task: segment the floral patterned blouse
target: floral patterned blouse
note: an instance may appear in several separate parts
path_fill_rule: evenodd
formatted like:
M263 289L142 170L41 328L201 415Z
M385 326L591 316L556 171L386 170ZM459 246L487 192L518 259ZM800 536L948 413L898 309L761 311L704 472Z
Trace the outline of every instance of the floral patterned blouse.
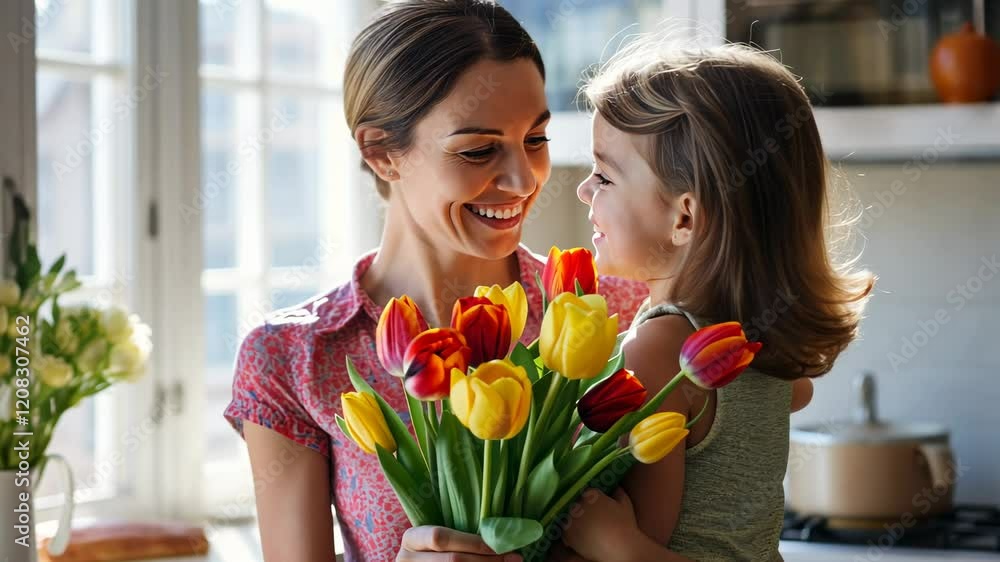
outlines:
M353 390L344 364L347 356L377 392L408 422L407 405L400 380L384 372L376 356L374 335L381 309L362 288L360 281L376 256L375 250L357 261L350 281L329 293L275 313L243 339L236 361L232 400L225 410L224 416L242 436L244 420L264 426L329 458L333 504L349 562L384 562L395 558L404 531L410 526L374 455L368 455L339 431L334 416L341 413L340 394ZM520 245L516 253L519 261L520 279L529 301L529 314L521 340L526 345L538 337L541 321L541 294L534 277L544 268L544 259ZM644 284L601 275L598 291L607 298L610 313L618 312L620 328L626 329L647 292Z

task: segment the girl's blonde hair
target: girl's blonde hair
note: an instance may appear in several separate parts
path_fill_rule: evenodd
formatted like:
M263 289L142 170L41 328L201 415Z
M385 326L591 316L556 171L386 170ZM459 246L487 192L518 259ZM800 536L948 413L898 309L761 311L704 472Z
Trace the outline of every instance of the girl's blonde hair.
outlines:
M615 55L583 89L593 109L620 131L650 136L649 153L643 155L661 182L664 194L673 197L691 191L699 204L693 242L685 251L669 298L695 315L714 320L739 319L750 338L765 343L753 366L783 380L828 373L835 359L857 335L863 306L875 280L872 273L852 270L856 258L835 263L825 236L831 231L830 171L808 97L793 74L774 58L751 47L733 44L690 51L669 49L648 41L636 41Z

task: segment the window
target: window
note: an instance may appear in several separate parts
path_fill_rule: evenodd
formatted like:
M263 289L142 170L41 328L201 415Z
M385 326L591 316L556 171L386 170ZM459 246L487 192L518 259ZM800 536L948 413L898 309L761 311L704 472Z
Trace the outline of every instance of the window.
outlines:
M127 281L132 277L128 240L133 236L130 221L114 220L129 205L131 184L128 180L131 168L129 146L137 105L143 92L128 87L135 71L131 55L131 26L127 25L132 3L126 0L35 0L37 73L36 82L38 198L37 209L39 250L44 264L51 264L61 253L68 253L68 266L76 269L85 286L62 302L65 306L81 301L104 305L116 303L134 306ZM66 412L48 450L64 455L74 468L79 501L117 498L128 494L130 460L111 462L122 448L121 439L114 438L128 425L122 409L128 389L117 387ZM58 499L44 497L60 491L58 478L48 477L39 482L37 506L44 508Z
M340 85L348 43L356 32L341 6L307 0L200 0L202 104L201 130L204 264L203 274L206 396L204 415L207 427L203 483L209 503L230 499L251 489L245 445L220 416L231 398L233 364L240 341L268 312L298 303L346 279L359 249L349 240L348 185L358 183L351 151L351 139L343 117Z
M610 54L625 35L622 31L627 28L627 34L653 31L664 16L664 0L499 0L522 24L538 45L545 63L547 78L546 88L551 110L555 112L577 110L577 94L584 71Z

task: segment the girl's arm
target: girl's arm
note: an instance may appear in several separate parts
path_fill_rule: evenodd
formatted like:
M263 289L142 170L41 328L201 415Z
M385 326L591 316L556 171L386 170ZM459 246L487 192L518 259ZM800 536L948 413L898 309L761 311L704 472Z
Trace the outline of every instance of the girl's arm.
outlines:
M258 522L265 562L290 560L334 561L333 523L330 502L330 486L329 463L322 454L294 442L272 430L245 420L244 435L248 447L255 487Z
M796 412L804 408L810 403L813 396L813 383L811 379L807 378L799 378L792 382L792 394L791 412Z
M572 519L564 534L564 542L584 558L598 562L623 562L635 560L665 560L678 561L686 559L661 546L668 544L679 518L684 482L685 448L700 427L710 427L713 413L710 407L691 434L660 462L650 465L636 465L627 474L622 485L628 497L613 499L594 491L579 502L583 509L582 515ZM648 320L635 332L635 336L623 342L627 368L632 370L652 395L662 388L680 371L679 354L685 339L695 331L683 316L669 315ZM661 404L660 411L675 411L690 417L700 411L709 395L685 379Z

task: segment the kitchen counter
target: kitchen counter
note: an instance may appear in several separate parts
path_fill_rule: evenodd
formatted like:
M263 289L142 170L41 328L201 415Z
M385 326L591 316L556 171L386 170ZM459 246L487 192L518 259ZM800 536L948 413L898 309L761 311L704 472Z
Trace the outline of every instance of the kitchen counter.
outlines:
M932 550L895 547L886 549L871 548L862 546L848 546L782 541L780 545L780 551L786 562L942 562L946 561L967 562L1000 562L1000 552L996 553L953 550ZM204 556L156 559L156 562L250 562L262 560L259 533L255 522L237 525L206 527L206 533L211 544L210 553ZM339 533L335 533L336 551L342 554L343 546ZM338 561L343 561L342 555L338 553Z

